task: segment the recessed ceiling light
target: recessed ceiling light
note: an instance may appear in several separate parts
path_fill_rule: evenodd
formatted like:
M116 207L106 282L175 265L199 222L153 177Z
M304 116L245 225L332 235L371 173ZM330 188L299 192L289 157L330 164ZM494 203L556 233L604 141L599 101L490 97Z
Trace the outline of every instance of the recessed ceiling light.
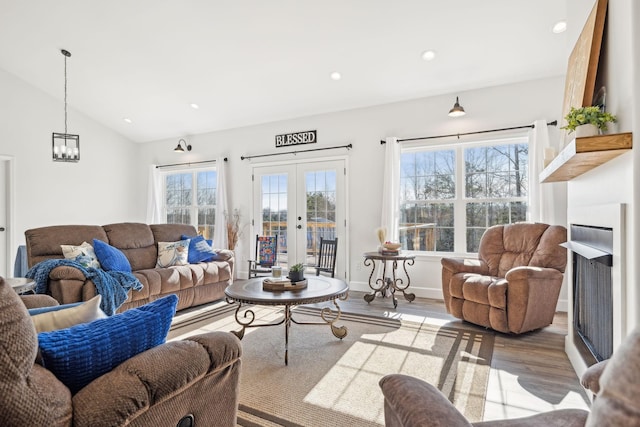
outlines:
M559 21L554 25L552 30L554 34L555 33L558 34L566 31L567 27L567 22L565 21Z
M129 118L124 118L123 121L130 124L132 123L132 120Z
M191 103L190 106L194 109L199 109L199 105L194 103Z
M331 79L336 80L336 81L341 79L341 74L339 72L335 71L330 74Z
M428 50L422 53L422 59L426 61L430 61L434 59L435 57L435 52L432 50Z

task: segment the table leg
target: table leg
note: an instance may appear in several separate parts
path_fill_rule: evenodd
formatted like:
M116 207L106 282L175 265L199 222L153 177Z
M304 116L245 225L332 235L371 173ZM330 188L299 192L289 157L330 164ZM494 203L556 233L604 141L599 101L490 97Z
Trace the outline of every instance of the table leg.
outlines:
M239 314L242 307L242 303L238 303L238 306L235 312L235 319L238 324L242 327L240 331L230 331L235 335L241 340L243 339L245 332L246 328L256 327L275 326L285 323L286 319L286 311L285 314L285 318L278 322L273 323L257 324L253 324L256 317L254 312L250 309L245 310L241 317ZM233 303L233 301L227 300L228 303Z
M291 313L290 306L286 304L285 309L285 365L288 365L288 349L289 335L289 331L291 323Z
M397 263L398 262L394 261L393 276L392 288L395 290L401 291L404 297L407 301L411 302L415 300L415 293L405 292L410 285L410 277L406 268L407 264L411 267L414 263L413 259L408 260L404 260L402 266L405 276L407 280L406 286L401 278L396 278L395 273L397 269ZM394 308L396 303L394 299Z
M369 287L373 290L373 293L364 295L364 300L368 303L374 300L375 296L379 291L384 298L386 295L386 293L389 287L389 283L387 279L386 268L386 261L381 261L383 269L382 277L372 281L376 269L375 266L375 261L369 258L365 258L364 263L365 267L371 266L372 268L369 278L368 283Z
M342 339L347 336L348 330L346 326L336 326L335 324L340 318L341 314L341 310L338 304L336 299L331 300L336 308L336 313L329 307L323 307L320 313L321 317L325 323L317 322L299 322L291 317L291 321L297 324L304 325L318 325L329 324L333 335L338 339ZM345 300L349 297L347 294L342 297L339 297L340 300Z

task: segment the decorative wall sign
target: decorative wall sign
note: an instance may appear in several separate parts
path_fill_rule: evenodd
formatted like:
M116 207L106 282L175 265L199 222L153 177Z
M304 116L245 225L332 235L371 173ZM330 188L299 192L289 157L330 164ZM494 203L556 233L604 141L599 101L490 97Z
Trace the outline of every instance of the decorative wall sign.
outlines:
M562 126L566 125L565 117L572 107L580 107L592 105L603 34L608 0L596 0L592 10L569 58L566 78L562 117ZM569 139L566 132L562 141Z
M275 148L295 145L315 143L317 142L317 130L313 130L309 131L298 132L286 134L276 135L275 138Z

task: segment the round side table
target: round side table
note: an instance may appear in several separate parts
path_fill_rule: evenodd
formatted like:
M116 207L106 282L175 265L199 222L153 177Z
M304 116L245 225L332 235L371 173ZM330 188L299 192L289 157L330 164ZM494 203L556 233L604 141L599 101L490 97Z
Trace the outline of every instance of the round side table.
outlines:
M25 278L5 278L4 280L11 286L16 293L20 294L24 294L31 291L35 290L36 283L34 280Z

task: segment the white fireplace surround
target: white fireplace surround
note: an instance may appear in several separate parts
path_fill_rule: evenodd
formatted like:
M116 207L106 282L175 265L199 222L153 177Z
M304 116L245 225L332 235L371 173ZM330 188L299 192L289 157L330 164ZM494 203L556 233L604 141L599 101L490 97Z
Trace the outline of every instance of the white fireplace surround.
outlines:
M612 275L613 317L613 346L614 350L619 346L625 334L624 327L625 311L625 245L624 239L625 209L625 204L605 204L599 205L569 206L567 220L569 225L585 225L609 228L613 229L613 258ZM573 312L573 276L572 265L570 261L567 266L568 284L568 332L565 342L565 350L574 369L579 377L584 373L587 367L574 343Z

